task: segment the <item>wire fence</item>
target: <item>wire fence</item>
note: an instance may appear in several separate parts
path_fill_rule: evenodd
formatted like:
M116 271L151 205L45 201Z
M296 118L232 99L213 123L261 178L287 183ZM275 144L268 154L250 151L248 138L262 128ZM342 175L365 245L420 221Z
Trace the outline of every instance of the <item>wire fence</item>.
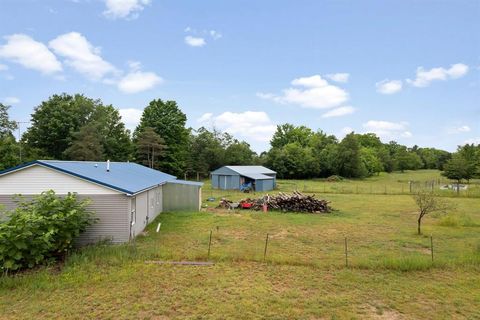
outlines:
M263 234L231 229L223 230L217 226L209 231L195 236L188 236L176 233L159 233L147 236L145 240L130 244L137 247L131 252L142 253L141 258L149 261L159 259L220 262L225 261L243 261L287 265L304 265L334 268L346 267L375 269L380 268L404 270L421 270L433 267L451 267L466 266L480 268L480 244L479 239L466 240L463 247L452 246L449 239L431 236L417 236L411 239L396 239L381 241L377 239L370 241L357 235L347 235L332 237L328 239L314 238L286 231L269 232ZM159 245L151 246L152 241Z

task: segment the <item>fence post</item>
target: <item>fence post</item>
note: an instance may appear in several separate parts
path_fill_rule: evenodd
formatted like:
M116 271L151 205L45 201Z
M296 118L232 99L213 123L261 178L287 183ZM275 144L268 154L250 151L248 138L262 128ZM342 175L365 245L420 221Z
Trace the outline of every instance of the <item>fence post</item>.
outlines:
M266 258L268 243L269 235L267 232L265 244L264 253L263 261L265 262Z
M434 252L433 241L433 237L431 234L430 238L431 252L431 258L433 264L434 258Z
M347 237L345 237L345 266L348 267L348 250Z
M209 243L208 248L208 252L207 259L211 258L210 257L211 245L212 234L212 230L210 230Z

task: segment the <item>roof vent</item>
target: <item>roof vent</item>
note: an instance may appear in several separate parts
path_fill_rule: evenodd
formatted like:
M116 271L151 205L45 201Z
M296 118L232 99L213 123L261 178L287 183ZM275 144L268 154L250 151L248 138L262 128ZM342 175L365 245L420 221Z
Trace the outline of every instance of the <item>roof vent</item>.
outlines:
M107 172L110 172L110 160L107 160Z

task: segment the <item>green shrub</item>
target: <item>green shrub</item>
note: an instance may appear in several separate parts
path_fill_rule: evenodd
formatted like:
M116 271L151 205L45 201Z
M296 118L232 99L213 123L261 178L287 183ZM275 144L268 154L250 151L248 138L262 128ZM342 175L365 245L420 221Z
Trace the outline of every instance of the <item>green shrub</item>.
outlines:
M460 226L467 227L476 227L480 225L474 221L469 215L463 214L457 215L451 214L447 214L449 215L443 216L440 220L439 225L449 227L456 227Z
M459 219L455 216L450 214L445 216L440 219L439 225L449 227L456 227L460 225L460 223Z
M95 222L94 213L87 210L88 200L78 200L76 194L70 193L64 197L56 196L54 191L49 190L29 201L19 200L16 209L6 213L8 220L0 224L0 270L5 272L27 268L31 268L37 265L51 262L65 255L68 250L72 249L74 239L90 225Z

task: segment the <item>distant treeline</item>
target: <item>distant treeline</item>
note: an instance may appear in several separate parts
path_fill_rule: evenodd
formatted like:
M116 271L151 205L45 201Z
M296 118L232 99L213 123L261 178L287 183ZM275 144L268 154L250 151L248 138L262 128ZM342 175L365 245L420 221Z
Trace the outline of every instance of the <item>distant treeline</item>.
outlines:
M111 105L104 105L102 101L89 98L79 94L73 95L62 94L53 96L37 105L31 117L31 124L19 141L15 136L18 123L9 118L7 106L0 104L0 170L31 160L39 159L82 160L103 161L108 159L114 161L134 161L181 177L185 174L205 176L212 170L224 165L237 165L260 164L267 166L278 172L279 178L309 178L336 175L352 178L367 177L384 171L388 172L410 170L455 168L455 172L464 179L469 179L477 175L480 162L480 146L470 145L461 146L455 154L433 148L407 147L394 142L384 143L374 134L348 134L341 140L322 131L315 132L307 127L288 124L279 125L271 141L271 150L257 155L246 142L237 140L228 133L202 128L196 130L186 127L187 118L175 101L152 100L145 108L139 124L133 133L127 130L117 109ZM461 168L468 168L467 172L458 173Z

